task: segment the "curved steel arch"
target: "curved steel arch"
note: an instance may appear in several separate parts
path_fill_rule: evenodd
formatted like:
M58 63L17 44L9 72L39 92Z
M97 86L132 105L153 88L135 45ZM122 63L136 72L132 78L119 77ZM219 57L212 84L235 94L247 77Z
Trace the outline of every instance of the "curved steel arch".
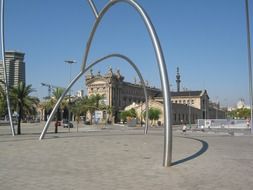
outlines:
M88 56L93 37L100 22L107 11L114 5L118 3L122 2L126 3L130 5L139 13L145 24L150 36L154 48L159 69L160 78L162 86L164 102L164 116L165 120L164 125L165 123L164 132L164 148L163 165L166 167L170 166L172 162L172 122L171 117L172 119L171 112L172 114L171 107L171 96L169 87L169 83L167 71L163 54L159 39L157 35L154 27L150 19L147 14L141 6L133 0L112 0L101 10L99 14L98 14L93 2L89 0L89 2L93 10L96 20L94 24L87 43L84 55L82 66L82 70L85 69Z
M115 54L110 54L99 59L98 59L89 65L86 69L81 71L70 83L61 96L58 100L49 117L40 136L39 140L41 140L43 139L51 121L55 114L59 106L63 99L74 84L79 78L91 68L97 64L105 60L110 58L117 57L122 59L126 61L134 68L138 75L141 81L141 83L144 89L144 93L146 101L146 113L148 110L148 103L147 90L145 85L144 80L139 70L132 60L126 56L121 54L113 53ZM146 121L145 132L146 133L147 133L148 127L148 114L146 114L145 123Z
M2 61L4 73L5 90L7 103L8 112L10 125L11 130L12 134L12 136L15 136L15 132L13 124L11 112L10 105L9 94L9 90L7 76L6 68L5 53L5 44L4 27L4 0L2 0L1 3L1 41L2 57Z

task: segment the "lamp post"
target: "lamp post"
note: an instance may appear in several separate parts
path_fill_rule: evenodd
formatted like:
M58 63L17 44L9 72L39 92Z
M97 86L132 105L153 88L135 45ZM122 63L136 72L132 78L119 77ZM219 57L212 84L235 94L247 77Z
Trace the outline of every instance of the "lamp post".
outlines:
M186 93L188 90L188 97L186 102L186 106L188 106L188 121L189 127L191 130L191 99L190 95L191 97L190 90L187 88L183 88L183 89ZM186 119L187 121L187 118Z
M141 105L140 110L140 124L142 128L142 107L143 103L141 101L140 107ZM146 114L147 114L147 113L146 112Z
M70 133L70 124L71 114L70 110L71 102L71 88L69 91L69 95L68 110L68 129ZM76 61L74 60L65 60L64 62L70 65L69 81L70 83L71 81L71 73L72 69L71 71L72 64L76 63Z
M106 129L106 125L108 124L109 115L108 117L108 111L109 105L108 104L108 100L105 98L103 101L105 105L106 110L105 123L105 127Z
M218 114L219 108L219 104L218 95L216 98L216 103L214 104L216 104L215 108L216 106L215 114L215 118L218 119L219 117L218 116L219 112Z
M251 47L250 30L250 26L249 11L248 0L245 0L246 17L247 36L247 40L248 54L248 60L249 76L249 95L250 103L251 115L250 122L251 130L251 134L253 134L253 109L252 111L253 103L253 98L252 81L252 72L251 55Z

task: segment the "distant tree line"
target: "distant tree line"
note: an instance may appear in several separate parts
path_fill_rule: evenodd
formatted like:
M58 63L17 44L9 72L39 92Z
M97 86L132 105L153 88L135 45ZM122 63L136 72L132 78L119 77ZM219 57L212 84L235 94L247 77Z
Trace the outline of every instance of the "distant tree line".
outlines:
M36 90L32 89L32 85L27 85L27 86L22 82L21 82L16 86L10 86L9 89L9 94L11 109L12 114L16 113L15 117L17 124L17 134L21 134L21 120L26 118L28 116L36 115L37 113L37 106L39 103L39 99L36 97L29 95ZM0 86L0 106L1 104L0 113L1 117L4 117L8 115L7 105L6 96L5 90ZM5 83L2 80L1 83Z
M155 122L159 120L161 114L161 110L160 110L156 108L151 107L150 109L149 107L148 113L148 117L151 122L151 125L155 124ZM128 120L126 119L137 118L137 114L135 109L134 108L130 108L132 109L121 112L120 116L122 121L125 122ZM140 114L142 114L139 119L141 120L141 119L146 117L146 111L142 113Z
M246 108L239 108L241 109L236 109L228 112L228 117L230 118L241 119L245 119L250 118L251 113L250 109Z
M39 107L46 110L46 112L50 113L54 107L58 99L60 98L65 89L59 88L54 89L53 94L50 98L42 102L36 97L32 96L31 97L31 93L36 91L32 87L32 85L26 85L21 81L17 86L9 87L9 94L12 116L16 113L15 117L13 118L17 123L17 134L21 134L21 120L25 121L27 118L36 117L38 108ZM81 97L71 101L69 96L64 97L64 98L60 105L54 118L57 124L60 119L61 121L61 114L63 110L67 110L73 113L76 120L78 123L80 120L80 116L86 116L89 111L91 117L90 124L92 124L92 117L96 110L102 110L106 111L109 116L107 121L111 121L112 116L113 108L105 104L103 100L105 95L96 94L94 95ZM0 86L0 116L3 117L8 118L8 114L7 105L5 89ZM55 133L59 132L58 131L58 125L55 126ZM4 84L1 80L0 82Z

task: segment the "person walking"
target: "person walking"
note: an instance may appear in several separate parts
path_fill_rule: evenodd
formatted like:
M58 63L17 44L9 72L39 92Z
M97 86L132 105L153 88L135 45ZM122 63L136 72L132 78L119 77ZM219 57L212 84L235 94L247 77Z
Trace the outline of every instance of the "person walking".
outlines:
M184 133L185 135L186 131L187 128L185 123L182 128L183 135Z

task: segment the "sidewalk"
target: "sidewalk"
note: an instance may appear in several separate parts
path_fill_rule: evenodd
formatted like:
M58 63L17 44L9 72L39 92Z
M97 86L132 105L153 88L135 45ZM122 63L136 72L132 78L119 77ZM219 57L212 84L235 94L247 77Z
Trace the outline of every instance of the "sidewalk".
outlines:
M240 136L222 135L194 132L187 132L185 136L178 131L174 131L173 136L173 166L166 168L162 167L163 149L163 128L154 129L150 128L148 135L143 135L143 130L139 130L126 128L117 128L93 131L85 130L80 128L78 134L74 127L69 134L67 129L61 128L58 134L51 133L47 134L45 140L41 141L38 140L42 127L35 124L23 126L23 135L12 137L8 127L1 127L0 132L0 164L1 168L0 173L0 189L7 190L43 190L47 189L54 190L71 190L69 189L77 190L81 189L94 190L169 190L222 190L251 190L253 182L253 136L249 135L245 136ZM52 127L49 131L54 131Z

